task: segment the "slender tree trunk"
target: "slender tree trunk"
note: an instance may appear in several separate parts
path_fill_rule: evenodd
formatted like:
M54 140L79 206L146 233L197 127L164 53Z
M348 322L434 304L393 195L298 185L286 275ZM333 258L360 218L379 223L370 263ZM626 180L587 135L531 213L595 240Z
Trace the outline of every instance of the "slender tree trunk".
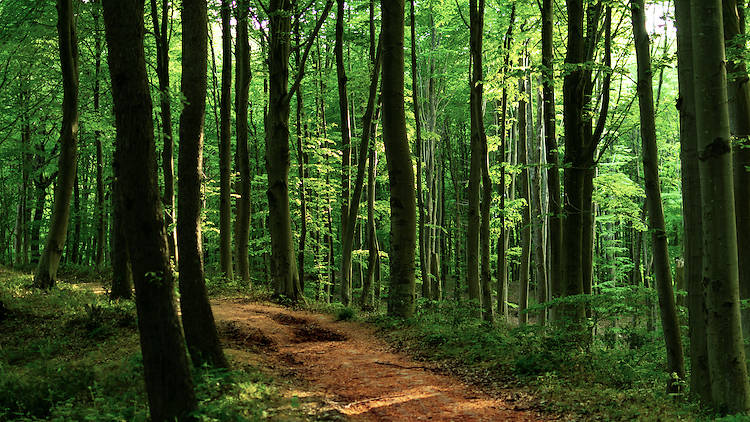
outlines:
M634 39L638 71L638 90L645 183L650 227L655 263L655 276L659 300L660 313L667 353L667 370L670 377L667 384L667 392L676 393L681 390L680 381L685 379L684 359L678 318L672 286L670 263L661 194L660 180L658 172L658 155L653 97L651 59L649 49L649 38L645 21L645 0L632 0L631 7Z
M705 291L702 282L703 251L701 205L701 192L698 165L696 116L693 71L693 58L690 2L686 0L675 0L675 15L677 26L677 43L679 96L678 105L680 120L681 163L684 239L685 274L688 293L687 301L689 314L690 356L691 366L690 391L704 403L711 403L711 386L708 362ZM636 270L640 276L640 249L637 250L638 258Z
M228 367L217 333L205 285L201 225L201 181L203 174L203 148L207 75L207 8L205 0L184 0L182 15L183 36L181 92L186 102L180 117L179 135L178 190L177 240L180 258L178 265L179 273L180 303L187 347L194 365L198 367L204 364L219 367Z
M708 354L713 406L721 412L734 413L747 411L750 407L750 386L748 380L740 318L737 251L737 237L733 188L728 105L727 100L724 43L722 27L722 12L720 0L691 1L693 53L700 52L693 55L699 169L702 206L704 251L703 260L703 283L706 287Z
M307 240L307 198L305 184L305 174L306 154L304 147L302 128L303 99L302 94L302 89L296 91L296 134L297 160L299 184L300 214L300 220L301 224L299 241L298 262L298 268L301 287L304 292L305 272L305 252ZM301 47L301 39L299 19L296 19L294 28L296 44L295 57L295 62L298 69L300 65Z
M431 298L431 290L429 262L429 251L427 247L425 224L425 208L422 181L422 163L423 151L422 128L420 109L420 103L418 81L419 76L418 73L416 45L416 34L415 7L414 0L410 0L411 59L412 90L413 108L415 123L415 143L417 163L416 169L417 197L417 204L419 215L418 226L418 232L419 262L422 281L422 296L425 298Z
M143 45L144 39L144 0L103 0L104 17L110 74L113 81L112 87L117 131L116 162L119 168L120 196L116 199L122 208L124 226L129 228L125 233L132 265L136 296L140 340L151 419L161 421L186 418L197 406L183 338L175 306L172 271L170 267L165 229L158 188L155 146L153 135L152 106L147 77Z
M556 123L555 110L553 33L554 19L553 0L542 0L542 38L543 100L544 128L546 152L546 158L549 166L547 171L549 203L549 268L549 289L553 299L562 296L563 292L561 280L562 232L562 212L561 203L558 147L556 135ZM556 316L554 309L550 309L550 318L554 320Z
M220 222L219 226L220 238L219 242L220 256L220 270L227 279L233 279L232 254L231 223L232 212L231 207L231 94L232 70L230 7L230 0L222 0L221 6L222 36L222 61L220 107L219 153L220 187L219 201L220 205Z
M414 256L416 245L416 203L413 167L406 129L404 102L404 54L403 50L405 13L403 0L381 0L383 64L382 63L383 133L390 186L391 230L390 252L391 280L388 313L393 316L408 317L413 316L415 304L415 281Z
M167 0L161 0L161 23L159 20L157 0L150 0L152 16L152 22L155 38L157 62L156 71L158 79L160 95L161 133L163 143L162 154L162 169L164 181L164 189L162 200L165 210L165 224L167 228L167 238L170 256L173 260L177 261L176 248L176 233L174 204L175 200L174 185L174 148L169 79L169 39L168 35L169 7Z
M486 143L486 136L484 132L482 91L483 93L482 74L482 46L484 14L484 0L470 0L470 47L471 55L470 60L472 72L471 76L470 101L471 141L470 139L471 152L470 171L468 187L468 201L469 205L468 214L467 243L467 282L469 290L469 299L476 301L481 307L482 301L482 286L480 278L480 228L481 224L480 193L483 163L483 147Z
M97 129L94 133L94 137L96 152L96 198L97 202L96 211L96 244L95 263L98 269L102 266L104 259L105 229L105 206L104 201L103 159L101 133ZM100 108L100 80L101 60L102 50L99 23L99 7L98 0L94 7L95 47L95 77L93 95L94 109L94 113L98 116Z
M343 41L345 4L344 0L337 0L337 13L335 46L334 50L336 58L336 62L342 142L342 170L341 179L342 191L341 214L341 233L347 233L347 227L349 204L351 169L351 140L350 117L347 88L347 78L344 64ZM342 303L346 306L350 306L352 290L351 279L352 275L351 266L351 257L342 256L348 252L342 247L341 293Z
M70 214L70 201L75 180L77 161L77 143L79 114L78 109L78 56L77 35L73 4L72 0L57 0L58 18L58 41L63 83L62 126L60 136L60 154L53 210L44 250L42 254L34 276L34 285L43 288L51 288L55 283L57 271L65 242Z
M547 301L548 280L547 276L546 255L544 236L546 215L543 205L542 155L544 154L544 143L543 134L536 130L528 140L529 148L529 157L531 161L530 174L530 187L529 191L531 198L533 245L538 303L543 303ZM546 310L542 310L539 314L539 325L546 325ZM540 110L542 106L542 98L537 88L537 99ZM537 122L541 123L541 118L539 114Z
M741 234L750 233L750 173L747 168L750 164L750 88L747 69L744 60L738 60L736 56L744 57L747 52L744 25L744 11L743 0L723 0L723 21L725 46L735 52L726 63L728 78L728 86L730 129L735 141L733 153L735 201L737 232ZM740 295L741 300L750 299L750 238L746 235L738 235L738 260ZM750 338L750 309L741 309L743 338ZM746 344L746 355L750 350L750 346Z
M248 144L248 121L249 87L252 76L250 66L250 50L248 32L248 22L249 6L247 0L239 0L237 8L237 37L235 50L236 58L236 96L235 100L236 120L236 158L239 174L239 197L237 201L235 243L236 251L235 255L238 275L243 282L250 283L249 251L248 247L251 217L251 180Z
M528 306L531 242L530 198L527 141L527 126L531 123L527 118L527 95L527 76L519 78L519 90L521 94L518 106L518 126L519 138L518 142L519 164L522 168L520 175L520 193L527 205L522 208L521 235L521 249L519 283L518 316L519 324L524 326L528 321L526 310ZM519 65L523 68L526 64L525 59L521 57Z

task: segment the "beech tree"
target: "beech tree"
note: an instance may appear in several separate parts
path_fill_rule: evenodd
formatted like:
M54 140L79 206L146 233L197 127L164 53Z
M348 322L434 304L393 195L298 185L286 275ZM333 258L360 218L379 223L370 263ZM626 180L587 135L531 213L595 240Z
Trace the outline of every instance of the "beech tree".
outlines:
M58 0L56 4L58 15L57 29L58 35L58 44L63 83L62 123L60 135L60 153L57 180L55 188L54 205L44 249L34 275L34 285L43 288L50 288L55 284L58 268L65 244L70 214L70 204L77 167L77 142L79 122L78 86L79 82L78 65L78 51L75 13L72 0Z
M130 257L135 288L141 349L151 419L157 421L186 418L197 406L182 333L176 310L173 285L174 281L169 259L166 233L158 186L152 111L144 53L144 0L102 0L108 55L117 136L115 158L119 174L119 195L116 199L122 208L126 240Z

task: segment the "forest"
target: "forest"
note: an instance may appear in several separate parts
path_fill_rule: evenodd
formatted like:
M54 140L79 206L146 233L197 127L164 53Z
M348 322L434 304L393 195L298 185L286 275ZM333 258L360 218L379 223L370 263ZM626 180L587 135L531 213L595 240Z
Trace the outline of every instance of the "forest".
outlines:
M337 421L750 420L750 115L749 38L745 32L746 6L740 0L81 0L0 0L0 420L189 421Z

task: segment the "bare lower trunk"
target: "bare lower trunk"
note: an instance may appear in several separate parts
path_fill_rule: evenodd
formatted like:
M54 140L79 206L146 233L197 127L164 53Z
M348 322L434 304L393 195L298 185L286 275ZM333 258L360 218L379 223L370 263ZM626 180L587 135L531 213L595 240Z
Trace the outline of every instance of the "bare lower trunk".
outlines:
M383 75L382 91L383 105L383 133L389 177L391 217L391 250L390 254L391 280L388 311L391 316L408 317L413 316L415 304L415 284L414 253L416 246L416 198L414 186L414 176L410 150L407 136L404 105L404 54L403 50L404 30L404 0L381 0L382 15Z
M672 283L670 263L661 194L660 180L658 172L658 156L651 70L651 59L649 49L649 37L646 29L644 0L636 0L631 3L633 29L638 69L638 90L645 183L648 208L649 223L654 253L655 276L657 287L661 320L667 352L667 370L668 374L667 391L675 394L681 390L681 382L685 377L684 359L679 324Z
M180 303L187 347L194 365L198 368L204 364L219 367L228 367L217 333L205 285L203 258L202 236L200 223L202 207L201 182L203 175L203 150L206 91L207 47L207 14L206 3L201 0L184 0L182 16L183 33L182 52L183 69L181 84L181 90L186 102L180 117L179 138L180 136L178 171L178 210L177 223L179 259L178 267L179 273Z
M173 284L173 276L170 266L163 218L157 181L156 155L153 134L152 107L147 77L143 44L143 0L103 0L104 17L111 79L116 82L112 86L117 133L116 160L118 164L121 187L119 198L114 198L122 205L124 226L132 228L125 233L133 269L140 340L151 419L155 421L171 420L184 418L197 407L182 333L176 311Z
M251 78L250 59L250 50L248 34L248 7L247 0L239 0L237 11L236 71L236 136L237 140L236 157L239 175L239 197L237 201L237 206L235 228L235 259L237 263L237 274L242 282L249 283L250 279L249 251L248 247L251 217L251 181L248 145L248 122L249 88Z
M222 36L222 59L220 109L219 158L220 181L219 186L220 221L219 226L219 234L220 270L227 279L233 279L232 254L231 218L232 214L231 205L231 85L232 75L231 71L232 65L231 43L230 0L222 0L221 6Z
M34 276L34 286L48 289L54 285L60 260L65 243L70 213L70 202L75 178L77 162L77 141L79 117L78 106L78 53L75 17L72 0L57 0L58 16L58 41L63 81L62 127L60 134L60 153L57 182L55 187L54 206L44 250L42 254Z
M693 52L701 52L693 55L699 170L701 185L704 248L703 263L703 283L706 287L708 353L712 395L712 405L721 412L733 413L747 411L750 407L750 385L748 381L740 319L737 249L737 237L733 189L729 121L727 101L725 61L721 6L720 0L705 0L691 2Z

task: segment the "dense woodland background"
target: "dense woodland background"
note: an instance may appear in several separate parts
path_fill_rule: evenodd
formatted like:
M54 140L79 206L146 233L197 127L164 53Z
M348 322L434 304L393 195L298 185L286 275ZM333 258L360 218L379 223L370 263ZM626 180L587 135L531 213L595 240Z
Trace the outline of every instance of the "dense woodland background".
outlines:
M0 15L0 264L34 273L34 287L54 289L59 271L103 272L110 297L128 299L134 285L151 417L158 420L186 414L197 406L188 364L227 367L207 297L216 290L269 288L283 304L335 303L428 326L437 315L452 315L482 332L555 339L560 356L550 357L541 348L519 366L524 374L552 374L572 349L633 374L623 385L660 392L726 415L750 410L745 339L750 333L750 312L741 304L750 297L750 156L744 143L750 135L750 112L744 3L733 0L653 1L566 0L461 2L435 0L269 1L66 0L48 1L1 0ZM443 346L458 329L454 320L452 330L421 334ZM183 331L173 302L178 280Z

